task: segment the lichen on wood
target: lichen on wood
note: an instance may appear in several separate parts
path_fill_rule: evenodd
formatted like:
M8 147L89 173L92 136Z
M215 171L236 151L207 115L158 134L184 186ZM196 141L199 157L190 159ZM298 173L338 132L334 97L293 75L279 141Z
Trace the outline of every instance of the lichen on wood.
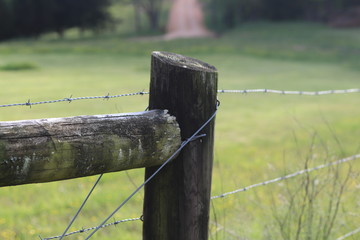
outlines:
M208 239L208 230L213 154L215 121L211 121L199 134L205 134L203 138L196 139L183 148L178 157L168 164L145 186L143 218L143 240L168 240L204 240ZM167 52L153 52L152 57L149 109L168 109L170 113L176 117L180 127L182 140L188 139L216 112L217 98L217 80L218 74L216 68L205 62L189 57ZM145 168L145 180L157 171L158 167Z
M87 176L135 168L147 167L162 164L180 145L181 141L179 128L175 118L162 110L154 110L146 112L123 114L116 114L45 119L4 122L0 122L0 186L6 186L30 183L46 182Z

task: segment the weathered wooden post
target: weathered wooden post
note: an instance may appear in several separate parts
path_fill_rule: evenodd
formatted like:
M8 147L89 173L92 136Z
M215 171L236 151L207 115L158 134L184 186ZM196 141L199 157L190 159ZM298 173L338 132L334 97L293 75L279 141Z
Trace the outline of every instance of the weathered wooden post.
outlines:
M207 134L204 138L194 141L184 148L177 158L168 164L145 188L143 238L145 240L203 240L208 239L208 227L213 155L214 129L214 120L200 134ZM215 111L216 107L217 85L217 71L215 67L195 59L171 53L161 52L153 52L152 59L149 109L168 109L170 114L176 117L180 127L182 140L188 139L198 128L204 124ZM146 168L145 178L149 177L158 167Z

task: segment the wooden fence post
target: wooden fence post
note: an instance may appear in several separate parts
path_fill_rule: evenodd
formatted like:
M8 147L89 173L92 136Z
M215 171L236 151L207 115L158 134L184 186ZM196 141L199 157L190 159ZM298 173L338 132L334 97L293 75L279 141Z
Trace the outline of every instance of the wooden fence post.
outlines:
M151 181L145 186L143 240L203 240L208 239L208 229L213 155L214 129L214 120L200 134L207 134L204 138L195 140L185 147L176 159L171 162ZM195 59L171 53L161 52L153 52L152 57L149 109L168 109L170 114L176 117L180 127L182 140L188 139L199 127L203 125L216 110L217 82L217 71L215 67ZM147 179L158 167L148 167L145 173Z

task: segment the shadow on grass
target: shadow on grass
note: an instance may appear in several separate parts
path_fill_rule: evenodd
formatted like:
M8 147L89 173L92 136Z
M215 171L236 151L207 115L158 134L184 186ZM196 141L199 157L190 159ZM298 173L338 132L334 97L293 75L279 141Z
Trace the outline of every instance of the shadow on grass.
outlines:
M16 71L31 70L38 69L38 66L36 64L28 62L15 62L13 63L9 63L2 65L0 65L0 71Z

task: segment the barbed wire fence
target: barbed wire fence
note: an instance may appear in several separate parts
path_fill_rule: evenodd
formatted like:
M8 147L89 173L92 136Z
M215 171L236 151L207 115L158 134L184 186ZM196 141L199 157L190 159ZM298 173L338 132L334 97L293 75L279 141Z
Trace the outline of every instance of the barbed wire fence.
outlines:
M229 195L232 195L240 192L244 192L253 188L259 187L260 186L264 186L273 183L292 178L301 175L305 173L308 173L325 168L332 166L337 165L351 161L355 160L360 158L360 154L357 154L352 156L345 158L332 162L327 163L311 168L304 169L287 175L276 178L262 182L258 183L242 188L238 189L228 192L215 196L212 196L211 199L223 198Z
M320 95L339 94L356 93L360 93L360 88L356 88L352 89L335 90L313 91L294 91L284 90L262 89L255 89L233 90L218 90L218 93L239 93L243 94L260 93L266 93L288 95L304 95L315 96ZM127 93L123 94L113 95L108 94L103 96L96 96L74 97L70 96L62 99L33 102L29 99L23 103L18 103L6 104L0 105L0 108L8 107L23 106L28 106L30 107L34 105L47 104L53 103L68 102L70 103L74 101L85 100L101 99L106 100L123 97L142 95L147 95L150 93L147 91L138 91L140 92Z
M251 93L270 93L274 94L291 95L308 95L312 96L321 95L336 94L355 93L359 93L360 89L354 89L334 90L314 91L299 91L279 90L267 89L263 89L233 90L218 90L218 93L240 93L244 94Z
M40 235L39 238L43 240L59 239L63 237L68 237L68 236L80 233L84 233L93 230L94 230L99 226L93 226L95 227L85 228L71 232L67 233L64 235L60 235L51 237L43 238ZM104 228L112 226L116 226L117 224L136 221L142 220L142 217L137 217L139 218L131 218L115 221L101 226L101 228Z
M199 129L195 131L191 137L184 141L182 143L178 149L148 178L119 205L102 223L95 227L88 228L87 231L94 230L84 239L86 240L90 239L98 230L105 227L110 226L116 224L106 224L110 218L122 208L125 204L151 180L173 159L177 156L182 149L191 142L201 137L205 137L202 135L198 135L202 129L203 129L214 119L218 111L219 101L216 106L216 110L210 117ZM57 238L63 239L63 237L68 236L67 231L75 220L86 202L91 193L94 189L100 179L102 175L100 176L83 202L81 206L73 218L70 223L66 228L62 235L54 237L46 238L39 238L45 240ZM72 233L73 234L77 233L84 232L83 230L79 230Z
M99 225L94 227L86 228L71 232L67 232L75 220L103 175L100 175L83 202L62 235L44 238L40 236L38 237L43 240L60 239L74 234L83 233L93 230L86 238L85 240L89 239L100 229L112 226L116 226L117 224L142 220L142 216L135 218L129 218L109 223L105 223L118 211L141 189L169 162L190 142L199 137L198 134L205 126L211 122L216 115L217 109L212 116L188 139L182 143L180 147L175 151L173 155L162 164L154 174L147 179L127 198ZM211 200L222 198L238 193L247 191L254 188L285 180L307 173L323 169L332 166L337 165L356 160L360 158L360 154L356 154L336 161L327 163L311 168L304 169L290 174L262 182L254 184L228 192L223 193L219 195L212 196ZM261 93L267 93L287 95L306 95L311 96L335 94L360 93L360 88L355 88L353 89L336 90L314 91L294 91L284 90L262 89L229 90L218 90L219 94L228 93L238 93L242 94ZM143 91L138 92L114 95L109 94L102 96L74 97L71 96L67 98L35 102L31 102L29 98L26 103L16 103L0 105L1 108L20 106L30 106L44 104L64 102L70 102L82 100L101 99L106 100L110 99L130 96L145 95L149 94L149 92ZM338 240L342 240L360 232L360 228L358 228L336 239Z
M233 190L234 191L227 192L217 195L211 197L211 200L227 197L227 196L247 191L251 189L267 185L285 180L296 177L303 174L308 173L319 170L329 167L341 164L360 159L360 154L357 154L331 162L319 165L315 167L311 168L303 169L290 174L272 179L245 187ZM119 223L132 221L141 220L141 216L140 218L125 219L120 221L116 221L113 223L101 225L101 229L102 228L118 224ZM69 233L63 236L66 236L91 230L95 229L97 227L92 227L87 229L79 230ZM347 237L360 232L360 229L358 229L347 234ZM60 238L62 236L55 236L57 237L41 238L44 240L48 240L56 238ZM338 240L345 239L344 234L343 238L338 238Z

